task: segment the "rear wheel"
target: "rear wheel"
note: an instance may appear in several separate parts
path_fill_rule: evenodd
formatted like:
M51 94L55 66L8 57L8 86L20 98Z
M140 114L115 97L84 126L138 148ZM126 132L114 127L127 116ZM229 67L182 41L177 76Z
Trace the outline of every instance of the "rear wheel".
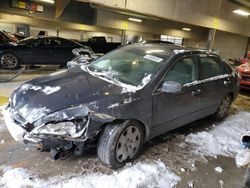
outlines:
M112 168L119 168L123 166L129 161L134 159L137 157L141 147L143 140L143 132L141 126L137 122L131 121L127 121L121 124L114 124L106 126L103 133L100 137L97 150L98 156L101 162L105 165Z
M229 95L227 95L222 101L219 106L214 116L216 120L220 120L219 121L224 119L227 116L228 112L229 109L232 102L232 97Z
M10 53L6 53L2 55L0 59L1 66L6 69L14 69L18 67L19 66L19 62L17 57L14 54Z

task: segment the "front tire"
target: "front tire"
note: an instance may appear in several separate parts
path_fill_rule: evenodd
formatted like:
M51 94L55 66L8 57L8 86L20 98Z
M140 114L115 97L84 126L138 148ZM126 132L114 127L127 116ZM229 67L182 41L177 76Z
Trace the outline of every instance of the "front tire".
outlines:
M19 66L19 62L17 56L12 53L3 53L5 54L1 55L0 59L0 63L3 68L6 69L15 69Z
M104 130L104 131L100 137L97 150L98 156L101 162L105 165L109 167L114 169L119 168L123 166L129 161L133 160L137 157L141 147L144 137L142 127L137 122L133 121L125 121L124 123L107 125Z
M227 115L232 102L232 97L229 95L227 95L222 101L217 109L216 113L214 115L215 119L219 121L223 120Z

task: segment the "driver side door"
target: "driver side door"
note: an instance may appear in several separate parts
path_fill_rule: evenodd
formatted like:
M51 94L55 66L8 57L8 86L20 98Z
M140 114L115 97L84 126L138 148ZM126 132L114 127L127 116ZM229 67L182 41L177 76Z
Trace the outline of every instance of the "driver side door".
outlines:
M173 63L171 67L163 77L153 94L153 108L152 125L152 129L153 137L167 131L169 131L192 121L196 118L195 112L199 110L199 97L198 97L200 90L195 85L187 84L193 82L198 79L198 75L197 64L195 58L191 55L189 56L181 57ZM173 81L178 83L182 85L182 91L179 93L168 93L161 90L162 84L167 81Z

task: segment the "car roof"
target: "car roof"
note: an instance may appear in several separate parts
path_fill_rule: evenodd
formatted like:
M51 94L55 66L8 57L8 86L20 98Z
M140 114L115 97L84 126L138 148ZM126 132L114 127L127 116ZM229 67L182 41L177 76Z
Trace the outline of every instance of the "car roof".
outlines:
M158 47L167 51L172 52L176 54L180 54L190 52L194 54L207 54L217 56L219 57L219 55L215 53L205 49L201 48L188 47L180 45L171 44L165 43L147 43L143 44L133 44L135 45L150 46L158 48L156 47Z

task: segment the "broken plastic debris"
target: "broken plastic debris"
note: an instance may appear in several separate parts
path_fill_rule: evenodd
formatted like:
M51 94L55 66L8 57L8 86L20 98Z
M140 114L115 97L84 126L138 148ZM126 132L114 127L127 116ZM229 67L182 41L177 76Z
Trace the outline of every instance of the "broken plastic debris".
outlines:
M219 180L220 186L222 188L224 187L224 183L223 180Z
M193 180L189 180L188 182L188 186L191 187L193 187Z
M250 151L248 149L242 150L244 149L240 150L237 154L236 153L235 160L237 167L242 167L248 165L250 162Z
M185 172L185 169L183 168L181 168L181 172Z
M4 144L5 142L5 140L1 140L0 143L0 144Z
M215 168L215 171L219 173L221 173L225 170L221 169L223 168L219 166Z

